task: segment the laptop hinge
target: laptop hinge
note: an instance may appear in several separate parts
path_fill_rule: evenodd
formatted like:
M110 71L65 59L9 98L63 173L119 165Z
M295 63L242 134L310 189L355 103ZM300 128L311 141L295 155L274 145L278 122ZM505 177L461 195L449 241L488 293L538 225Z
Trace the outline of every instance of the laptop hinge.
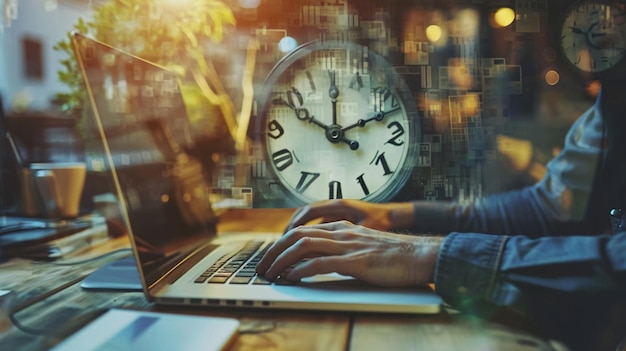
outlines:
M216 249L219 245L210 244L206 244L187 255L187 257L182 260L166 272L158 279L154 283L149 286L149 289L153 289L161 284L172 284L176 282L179 278L191 268L204 258L212 251Z

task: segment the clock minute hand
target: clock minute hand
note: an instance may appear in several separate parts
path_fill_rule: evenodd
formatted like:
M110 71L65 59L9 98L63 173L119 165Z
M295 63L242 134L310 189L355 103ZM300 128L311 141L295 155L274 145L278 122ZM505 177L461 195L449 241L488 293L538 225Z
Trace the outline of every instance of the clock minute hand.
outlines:
M399 106L388 111L381 111L375 112L369 117L365 119L360 119L356 122L341 129L343 133L344 132L348 130L352 129L356 127L363 127L368 123L375 120L378 121L382 121L387 114L394 112L398 110L399 110Z
M330 87L328 92L331 100L332 106L332 125L337 125L337 97L338 97L340 93L338 88L337 88L335 80L336 80L336 71L332 70L331 70L327 73L329 73L330 83Z

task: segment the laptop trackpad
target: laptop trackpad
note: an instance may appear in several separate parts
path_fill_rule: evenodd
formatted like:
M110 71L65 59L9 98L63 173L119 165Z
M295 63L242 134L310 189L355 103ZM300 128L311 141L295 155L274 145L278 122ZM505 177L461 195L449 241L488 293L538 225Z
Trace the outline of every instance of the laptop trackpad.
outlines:
M85 289L108 290L139 291L143 291L135 259L133 255L127 257L103 266L92 273L85 279L81 282L80 286Z

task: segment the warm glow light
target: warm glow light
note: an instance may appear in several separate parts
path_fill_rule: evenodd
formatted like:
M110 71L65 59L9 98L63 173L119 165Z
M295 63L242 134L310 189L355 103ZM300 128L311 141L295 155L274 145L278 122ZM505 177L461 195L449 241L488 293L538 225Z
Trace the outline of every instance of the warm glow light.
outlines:
M457 12L453 22L454 29L453 32L457 35L468 39L471 38L476 38L479 32L480 16L476 10L472 9L465 9Z
M257 8L260 4L260 0L239 0L239 3L242 8L249 8L249 9L253 8Z
M498 26L502 27L506 27L513 23L515 19L515 12L513 9L506 7L502 7L504 8L500 8L496 11L494 16L495 22Z
M426 35L428 39L432 42L436 42L441 38L442 34L442 30L440 26L436 25L429 25L426 29Z
M476 94L469 94L465 96L463 103L463 110L462 112L464 116L473 116L478 114L479 113L480 105L480 100L478 95Z
M600 91L601 85L601 84L598 80L594 80L589 83L586 88L586 92L590 95L589 96L595 99L598 95Z
M560 76L558 72L554 70L550 70L546 72L545 76L545 80L548 85L553 86L559 83L560 79Z
M454 84L456 88L463 89L471 89L474 80L466 64L463 60L457 59L452 59L449 61L450 65L448 68L448 74L449 78Z

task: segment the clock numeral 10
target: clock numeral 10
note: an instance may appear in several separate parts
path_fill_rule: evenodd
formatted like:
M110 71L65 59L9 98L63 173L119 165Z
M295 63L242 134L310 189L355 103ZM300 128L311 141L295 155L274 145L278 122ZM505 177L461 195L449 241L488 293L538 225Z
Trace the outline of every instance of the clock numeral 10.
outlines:
M274 163L278 171L282 171L284 170L292 164L293 164L293 156L291 152L289 150L285 149L280 149L282 150L277 151L272 154L272 160Z

